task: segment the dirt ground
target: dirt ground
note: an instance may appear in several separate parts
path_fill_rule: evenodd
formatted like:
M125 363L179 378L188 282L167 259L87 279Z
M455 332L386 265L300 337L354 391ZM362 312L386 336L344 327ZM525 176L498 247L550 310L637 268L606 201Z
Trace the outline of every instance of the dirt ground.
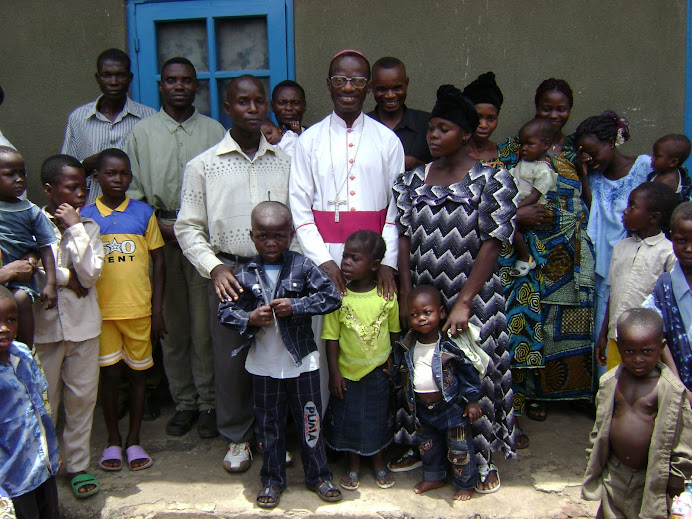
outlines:
M261 456L256 454L252 468L247 473L231 475L221 467L226 445L223 439L200 440L195 429L183 437L170 437L165 434L165 424L173 412L172 406L164 406L162 416L153 422L145 422L142 431L143 446L154 459L154 466L142 471L104 472L96 466L106 439L101 411L97 407L94 422L91 471L100 479L101 493L80 501L72 495L67 478L59 477L60 505L64 519L138 519L291 517L296 518L372 518L383 519L462 518L553 519L594 517L598 503L583 501L580 496L580 485L586 463L585 450L593 421L589 415L566 404L550 406L548 419L543 423L522 419L522 426L530 438L530 448L520 451L517 460L496 460L501 476L501 491L488 495L476 495L467 503L452 502L452 484L422 495L413 494L412 487L421 477L420 470L397 474L395 487L385 490L377 488L368 463L363 466L360 489L352 492L344 491L344 500L335 504L324 503L305 488L302 467L294 437L289 436L289 448L297 459L288 472L288 487L276 509L266 512L255 505L255 497L260 488L259 475ZM337 482L344 469L344 461L335 461L331 466ZM121 421L121 431L127 426L127 417Z

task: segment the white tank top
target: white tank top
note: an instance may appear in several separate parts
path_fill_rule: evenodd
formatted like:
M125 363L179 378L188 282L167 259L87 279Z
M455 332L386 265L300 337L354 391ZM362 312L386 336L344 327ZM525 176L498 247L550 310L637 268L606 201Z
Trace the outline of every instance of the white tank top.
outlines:
M433 393L441 391L433 378L432 361L434 352L437 342L429 344L423 344L417 341L414 350L414 391L418 393Z

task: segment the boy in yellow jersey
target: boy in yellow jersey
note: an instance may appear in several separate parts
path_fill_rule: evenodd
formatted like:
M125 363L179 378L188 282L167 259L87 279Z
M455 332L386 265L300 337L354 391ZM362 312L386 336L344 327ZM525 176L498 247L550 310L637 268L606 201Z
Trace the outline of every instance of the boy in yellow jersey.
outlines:
M165 280L164 259L162 249L164 243L153 211L146 203L128 198L126 192L132 180L129 157L122 150L110 148L99 153L95 176L103 192L94 204L86 205L81 212L81 216L92 218L100 227L105 256L103 271L96 285L99 304L103 319L100 341L101 392L104 417L108 432L108 444L98 465L105 471L116 471L122 468L122 439L118 428L117 409L117 388L122 368L126 369L130 378L130 427L124 444L129 470L142 470L152 465L152 459L140 445L139 433L142 420L145 395L145 382L144 371L152 366L152 340L158 340L166 332L162 314L163 291ZM153 283L149 279L149 253L153 262Z

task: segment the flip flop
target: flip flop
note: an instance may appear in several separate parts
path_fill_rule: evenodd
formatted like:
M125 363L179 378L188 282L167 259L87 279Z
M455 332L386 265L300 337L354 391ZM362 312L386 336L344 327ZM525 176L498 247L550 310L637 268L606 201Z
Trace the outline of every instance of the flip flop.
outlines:
M381 471L374 471L376 483L379 488L386 489L390 488L395 485L395 480L393 475L390 471L385 469ZM389 482L387 476L392 474L391 479Z
M473 488L475 492L481 494L490 494L499 491L501 486L501 482L499 472L496 466L492 462L491 464L478 466L478 470L480 483L485 483L491 471L496 473L498 483L496 487L488 490L480 490L477 486Z
M347 471L340 481L339 483L342 488L349 491L354 491L358 489L360 484L359 477L359 473L352 471Z
M542 422L546 420L547 416L547 405L543 402L538 402L534 401L527 404L526 413L527 417L532 420ZM539 414L542 412L544 414Z
M152 459L140 445L132 445L126 449L126 454L127 458L128 466L131 471L143 470L150 467L153 463ZM144 459L148 461L143 465L136 468L132 466L133 461Z
M279 504L281 494L284 490L284 487L265 486L258 494L256 500L259 507L267 509L274 508ZM273 502L263 502L259 499L264 497L267 497L273 499Z
M88 472L83 474L79 474L72 478L70 483L73 494L76 498L81 499L89 497L99 492L100 488L99 483L96 477ZM92 489L82 493L78 491L86 485L96 485Z
M102 456L98 464L101 469L105 471L121 471L123 463L122 450L121 446L110 446L105 448L102 454ZM116 467L111 467L104 465L104 461L116 461L116 460L120 462L120 465Z

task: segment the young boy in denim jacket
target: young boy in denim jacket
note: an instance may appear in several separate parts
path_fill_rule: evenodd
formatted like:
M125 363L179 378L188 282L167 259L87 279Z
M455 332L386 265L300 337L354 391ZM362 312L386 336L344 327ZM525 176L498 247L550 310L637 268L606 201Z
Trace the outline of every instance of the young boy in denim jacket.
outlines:
M252 344L244 367L253 375L255 416L264 446L263 465L260 474L263 487L257 497L258 507L273 508L278 505L280 494L286 487L286 448L285 429L287 408L291 411L299 439L307 486L325 501L339 501L342 493L332 484L332 472L328 469L321 429L322 412L319 371L319 356L312 332L312 316L329 313L339 308L341 303L339 293L330 278L307 257L288 250L294 234L290 209L278 202L261 202L251 212L251 238L259 254L241 268L235 276L242 289L238 300L220 303L218 315L220 322L233 328L248 339L233 355Z

